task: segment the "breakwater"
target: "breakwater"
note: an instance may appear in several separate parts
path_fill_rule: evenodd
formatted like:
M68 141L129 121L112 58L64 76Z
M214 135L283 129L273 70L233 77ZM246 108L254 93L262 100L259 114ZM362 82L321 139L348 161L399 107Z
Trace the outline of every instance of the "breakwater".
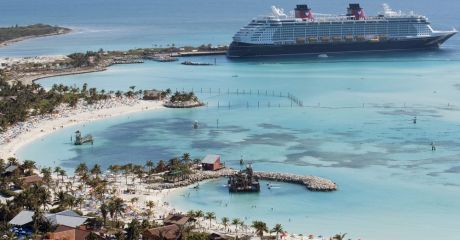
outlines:
M162 105L165 107L170 108L192 108L197 107L204 106L204 104L198 101L188 101L184 102L166 102Z
M305 185L308 190L313 191L319 191L323 192L334 191L338 189L336 183L328 179L323 178L315 176L303 175L298 175L286 173L266 172L255 172L254 175L260 179L274 181L282 182L286 182Z
M286 173L264 172L255 172L255 176L259 177L260 179L274 181L291 183L304 185L308 190L313 191L326 192L333 191L337 190L337 185L331 180L315 176L305 175L297 175ZM151 187L151 188L156 190L177 188L189 186L205 180L216 179L222 177L228 177L236 174L239 171L229 168L225 168L217 171L197 171L190 175L184 180L171 183L161 183Z

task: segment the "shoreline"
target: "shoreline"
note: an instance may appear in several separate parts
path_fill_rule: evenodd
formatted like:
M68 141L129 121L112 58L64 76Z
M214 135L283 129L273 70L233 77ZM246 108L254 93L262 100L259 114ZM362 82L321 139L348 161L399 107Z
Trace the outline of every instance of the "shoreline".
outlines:
M0 134L0 158L6 159L10 157L17 157L17 153L19 149L30 143L54 132L57 130L76 125L105 119L118 116L140 112L164 109L162 105L162 101L149 101L125 98L117 99L114 98L86 106L81 105L73 109L64 107L56 113L33 117L26 121L22 122L10 127L4 133Z
M73 31L72 29L67 29L69 30L63 30L58 32L46 34L38 35L33 35L16 38L8 40L5 41L0 43L0 48L2 47L6 47L16 43L19 42L27 40L45 37L61 35L67 34Z
M75 69L68 71L55 72L49 73L39 74L32 76L25 76L14 80L14 81L21 82L26 85L34 83L34 82L42 79L61 76L74 75L90 73L97 72L102 72L107 70L107 67L89 67L87 68L83 68Z

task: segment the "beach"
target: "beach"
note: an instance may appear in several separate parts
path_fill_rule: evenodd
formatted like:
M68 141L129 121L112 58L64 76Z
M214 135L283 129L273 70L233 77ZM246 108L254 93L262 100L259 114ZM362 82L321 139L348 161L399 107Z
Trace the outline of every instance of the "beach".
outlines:
M0 134L0 158L6 159L10 157L16 157L16 153L22 146L41 138L59 129L79 124L82 124L107 118L122 115L145 111L149 111L162 108L162 101L147 101L131 98L116 98L112 97L111 99L103 100L91 105L87 105L80 101L74 109L67 106L61 106L57 109L57 113L37 116L32 117L26 121L14 125L7 129L4 133Z

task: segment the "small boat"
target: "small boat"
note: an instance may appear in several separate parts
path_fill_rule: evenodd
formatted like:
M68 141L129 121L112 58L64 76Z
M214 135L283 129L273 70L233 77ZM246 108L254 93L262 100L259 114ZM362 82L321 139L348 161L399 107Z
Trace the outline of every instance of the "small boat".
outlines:
M318 57L321 58L328 58L328 55L326 54L319 54Z
M193 124L193 128L196 129L199 127L198 123L199 122L195 120Z
M200 62L185 61L180 64L185 65L200 66L205 66L214 65L210 63Z

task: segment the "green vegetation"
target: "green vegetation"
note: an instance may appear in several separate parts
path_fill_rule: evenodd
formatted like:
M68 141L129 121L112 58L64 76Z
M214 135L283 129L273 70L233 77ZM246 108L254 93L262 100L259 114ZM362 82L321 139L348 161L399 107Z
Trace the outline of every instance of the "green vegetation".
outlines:
M176 91L170 98L170 102L174 103L177 102L198 101L198 99L194 94L193 92L180 92Z
M95 88L88 88L86 84L83 85L82 89L60 85L53 85L51 89L47 91L39 85L34 83L30 85L24 85L20 82L10 84L4 79L2 71L0 69L0 132L4 131L9 126L18 122L26 121L29 117L44 114L53 113L60 104L67 104L71 107L75 107L80 99L90 104L92 104L100 100L103 100L112 97L108 94L106 94L104 90L99 91Z
M40 36L54 34L61 34L66 33L70 31L70 29L61 27L42 24L33 24L35 25L23 26L17 26L19 25L4 28L0 28L0 43L7 41L13 40L26 37Z

